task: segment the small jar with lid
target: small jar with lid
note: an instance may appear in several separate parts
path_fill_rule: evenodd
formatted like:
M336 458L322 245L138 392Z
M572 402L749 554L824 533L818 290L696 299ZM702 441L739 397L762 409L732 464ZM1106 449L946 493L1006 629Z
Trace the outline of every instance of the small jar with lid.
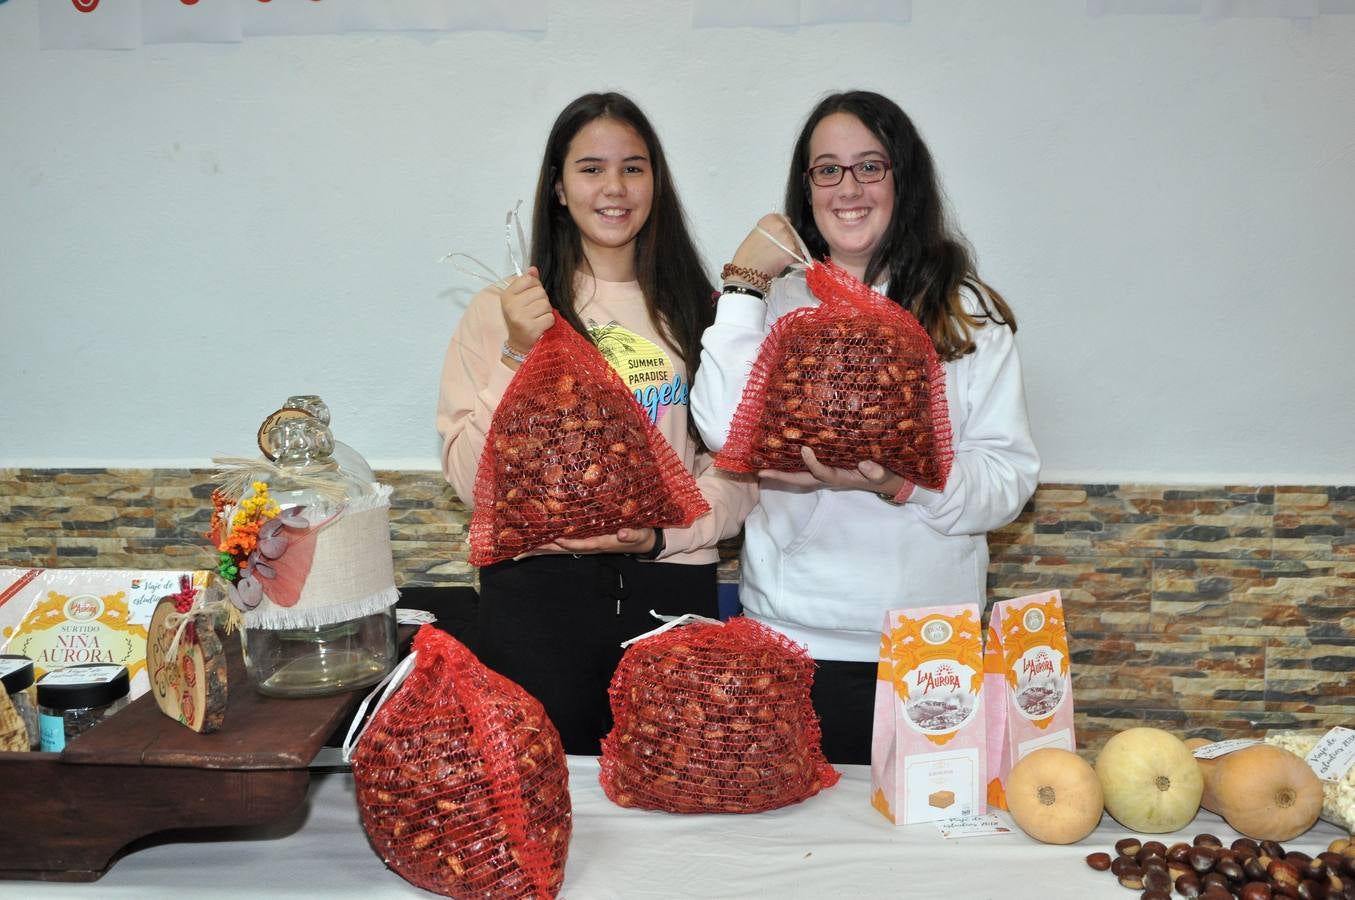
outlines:
M23 655L0 655L0 682L20 719L26 727L30 750L38 750L39 740L38 715L34 697L34 666L32 660Z
M41 750L45 752L61 752L70 740L93 727L128 704L130 683L126 666L94 663L75 665L47 672L37 683L38 714Z

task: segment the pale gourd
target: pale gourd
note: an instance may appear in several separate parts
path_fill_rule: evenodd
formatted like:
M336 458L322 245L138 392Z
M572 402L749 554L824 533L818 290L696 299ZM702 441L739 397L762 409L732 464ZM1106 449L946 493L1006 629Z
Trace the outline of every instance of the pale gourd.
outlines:
M1149 727L1136 727L1119 733L1108 740L1097 759L1095 769L1102 787L1106 811L1124 826L1141 833L1163 833L1177 831L1191 822L1199 809L1204 783L1200 767L1183 741L1169 732Z
M1288 750L1264 744L1257 744L1208 760L1197 760L1206 784L1201 806L1220 815L1240 834L1259 840L1287 841L1304 833L1314 825L1322 809L1323 787L1317 776L1304 760Z
M1094 831L1101 819L1103 808L1102 786L1091 765L1071 751L1050 747L1036 750L1021 759L1011 770L1006 787L1006 801L1013 820L1029 836L1045 843L1067 844L1079 841Z

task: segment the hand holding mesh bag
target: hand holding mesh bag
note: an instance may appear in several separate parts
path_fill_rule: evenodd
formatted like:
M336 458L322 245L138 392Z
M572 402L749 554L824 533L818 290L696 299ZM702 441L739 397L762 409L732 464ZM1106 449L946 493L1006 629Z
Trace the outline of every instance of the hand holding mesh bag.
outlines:
M820 305L796 310L778 319L761 346L723 448L714 461L718 467L739 473L769 469L788 472L806 471L800 448L807 445L826 466L854 470L861 461L871 460L927 489L943 489L953 458L943 367L929 335L912 314L829 261L811 261L806 251L804 261L806 283Z
M603 742L600 779L604 791L617 805L675 812L759 812L796 803L835 783L840 776L822 757L820 725L810 699L814 664L802 647L751 619L737 617L724 624L695 617L699 621L646 636L628 647L609 687L615 725Z
M585 538L614 533L622 528L684 528L710 509L690 473L599 351L555 313L555 324L540 338L516 374L495 411L477 473L470 533L472 565L483 566L516 556L560 538Z
M415 886L454 898L553 898L562 884L572 824L567 768L558 733L538 702L514 683L485 668L466 647L433 626L425 626L415 635L415 666L395 692L374 713L350 756L362 824L375 850L391 869Z

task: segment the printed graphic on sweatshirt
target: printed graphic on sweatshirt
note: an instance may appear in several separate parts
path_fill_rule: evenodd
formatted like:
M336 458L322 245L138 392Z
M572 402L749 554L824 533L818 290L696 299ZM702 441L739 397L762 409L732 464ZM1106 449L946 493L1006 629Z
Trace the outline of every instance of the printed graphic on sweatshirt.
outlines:
M671 360L662 348L653 342L613 322L599 327L589 326L590 336L608 362L632 391L637 401L646 412L651 422L657 424L672 406L688 404L690 387L683 375L676 372Z

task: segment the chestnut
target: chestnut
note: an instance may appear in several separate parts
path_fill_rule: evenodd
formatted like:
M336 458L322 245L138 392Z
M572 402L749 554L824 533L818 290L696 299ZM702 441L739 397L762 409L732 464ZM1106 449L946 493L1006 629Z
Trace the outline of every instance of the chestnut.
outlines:
M1119 883L1124 887L1136 890L1143 890L1143 871L1136 865L1130 865L1124 867L1118 876Z
M1244 868L1235 861L1227 858L1216 863L1214 871L1224 876L1230 883L1237 884L1244 882L1246 879Z
M1202 889L1199 876L1192 870L1177 877L1174 883L1175 891L1188 900L1193 900L1199 896Z
M1196 872L1201 874L1211 871L1216 861L1214 851L1210 846L1197 844L1190 852L1188 860L1191 866Z
M1109 854L1104 852L1095 852L1087 855L1086 860L1087 865L1093 869L1099 871L1105 871L1110 869L1112 860Z
M1145 869L1141 879L1144 890L1157 890L1169 893L1172 887L1172 880L1165 870L1157 869Z
M1274 887L1289 885L1296 888L1301 879L1299 872L1295 866L1286 860L1274 859L1267 868L1267 873Z
M1311 879L1304 879L1298 883L1298 894L1301 900L1328 900L1329 892L1328 886L1325 882L1321 882Z
M1141 842L1137 838L1129 837L1121 839L1115 843L1114 848L1119 855L1132 857L1137 855L1142 848Z

